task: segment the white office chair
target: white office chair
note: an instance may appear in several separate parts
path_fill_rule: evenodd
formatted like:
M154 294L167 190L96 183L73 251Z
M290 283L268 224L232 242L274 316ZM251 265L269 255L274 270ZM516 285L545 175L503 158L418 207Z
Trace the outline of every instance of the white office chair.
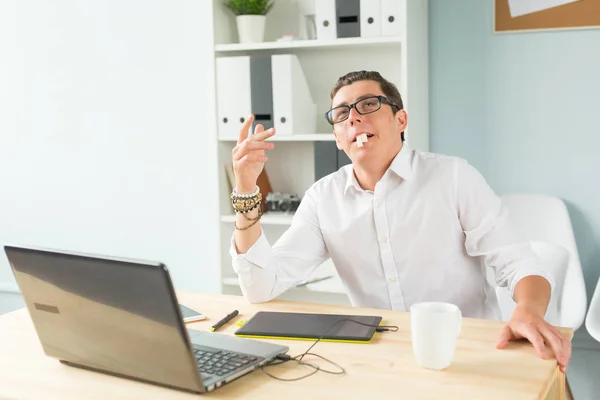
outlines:
M587 299L585 285L578 252L570 218L566 206L562 200L552 196L540 194L512 194L501 197L509 212L511 221L523 239L532 241L532 247L549 268L554 277L556 285L545 319L551 324L576 330L580 328L584 321L587 307ZM497 287L496 291L500 305L503 320L509 320L515 305L507 289ZM567 398L573 398L568 380L566 386Z
M588 333L596 340L600 342L600 279L599 279L592 297L586 319L585 323Z
M547 315L548 322L563 327L569 327L575 330L579 329L584 321L587 308L587 299L585 285L578 252L568 211L564 203L561 199L552 196L540 194L510 194L502 197L503 202L508 209L511 221L523 239L532 241L532 248L546 264L552 272L556 282L556 286ZM502 319L509 320L515 302L510 299L513 304L505 303L501 304ZM504 299L507 292L506 288L497 288L497 293ZM564 263L567 257L562 248L568 251L568 265L565 270Z

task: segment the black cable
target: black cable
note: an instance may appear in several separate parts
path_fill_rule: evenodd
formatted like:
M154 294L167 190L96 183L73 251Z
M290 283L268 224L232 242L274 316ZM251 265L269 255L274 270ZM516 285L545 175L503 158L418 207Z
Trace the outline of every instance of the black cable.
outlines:
M321 369L319 367L305 362L299 361L294 358L290 357L286 360L282 360L278 362L272 362L262 367L261 366L261 371L271 378L276 379L282 381L296 381L313 375ZM264 369L269 366L280 365L290 361L296 361L301 365L309 367L315 369L308 374L295 378L281 378L271 374Z
M338 364L322 356L315 353L310 353L310 350L320 341L321 341L334 326L340 322L347 321L361 325L376 328L376 332L384 332L388 331L395 332L399 330L398 326L385 326L368 324L347 318L343 318L336 321L321 335L317 339L305 352L294 357L283 354L277 356L276 360L262 367L261 366L261 371L271 378L283 381L295 381L309 377L320 371L331 374L337 375L341 375L345 373L345 369ZM295 378L286 379L277 377L267 372L264 368L271 366L280 365L292 361L296 361L300 365L315 369L308 374ZM316 356L340 369L337 371L332 371L321 368L320 366L305 362L303 359L306 355Z

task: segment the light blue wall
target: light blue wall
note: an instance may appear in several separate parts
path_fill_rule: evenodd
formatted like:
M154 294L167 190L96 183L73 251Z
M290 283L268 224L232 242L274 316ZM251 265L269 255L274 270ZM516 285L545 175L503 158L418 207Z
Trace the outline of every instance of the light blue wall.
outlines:
M432 151L465 157L481 171L499 194L510 192L542 192L558 196L566 201L572 218L588 291L590 297L600 274L600 29L498 34L493 34L493 0L430 0L430 57L431 145Z
M486 55L489 39L489 21L486 21L486 8L485 1L479 0L464 1L430 0L429 22L430 102L430 147L432 151L464 157L484 174L486 169L487 149L487 136L484 131L486 120Z
M600 30L581 30L493 35L493 0L430 0L430 103L431 151L465 157L484 174L493 188L500 194L511 192L543 192L562 197L567 203L573 223L589 297L594 289L600 273ZM599 346L583 328L577 332L573 341L574 350L567 376L576 399L583 400L597 399L600 388L596 373L600 365Z

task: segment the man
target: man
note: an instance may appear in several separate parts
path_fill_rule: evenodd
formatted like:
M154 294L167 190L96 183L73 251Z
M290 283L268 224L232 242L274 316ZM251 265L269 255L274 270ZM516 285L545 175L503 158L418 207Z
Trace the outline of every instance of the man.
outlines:
M304 279L325 260L332 258L353 306L401 310L408 310L412 304L424 301L441 301L457 304L465 317L496 318L500 314L494 289L486 280L485 264L494 270L496 283L510 290L517 304L511 320L505 325L497 347L504 348L510 340L527 338L543 358L548 357L544 343L552 349L562 370L566 371L571 353L571 342L557 329L544 321L553 282L527 243L520 243L515 239L507 218L507 211L479 172L462 159L411 150L404 142L407 115L396 87L376 72L358 71L341 77L331 92L332 107L326 116L333 129L338 148L344 151L353 163L321 179L307 190L289 228L272 248L261 230L257 179L267 159L264 151L274 149L274 143L265 141L276 132L257 126L253 135L247 135L253 119L252 115L243 125L237 145L232 152L237 186L231 197L237 214L231 250L234 269L239 277L243 294L249 302L262 302L275 298Z

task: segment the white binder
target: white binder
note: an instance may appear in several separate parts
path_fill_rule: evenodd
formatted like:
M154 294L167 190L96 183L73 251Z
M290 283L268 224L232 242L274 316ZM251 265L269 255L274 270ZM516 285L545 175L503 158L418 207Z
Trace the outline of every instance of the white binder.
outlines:
M336 17L336 0L319 0L315 2L316 20L316 24L317 40L331 40L337 38Z
M272 56L273 111L274 123L274 127L276 130L276 135L285 136L296 134L316 133L316 105L313 99L300 63L296 55L286 54Z
M217 113L218 117L217 126L219 138L237 138L242 124L251 112L250 60L250 56L238 56L236 57L217 57L216 62Z
M361 37L376 37L381 36L381 4L380 0L360 0L360 29Z
M405 22L405 16L404 11L406 7L406 0L381 0L381 36L402 36L402 29Z

